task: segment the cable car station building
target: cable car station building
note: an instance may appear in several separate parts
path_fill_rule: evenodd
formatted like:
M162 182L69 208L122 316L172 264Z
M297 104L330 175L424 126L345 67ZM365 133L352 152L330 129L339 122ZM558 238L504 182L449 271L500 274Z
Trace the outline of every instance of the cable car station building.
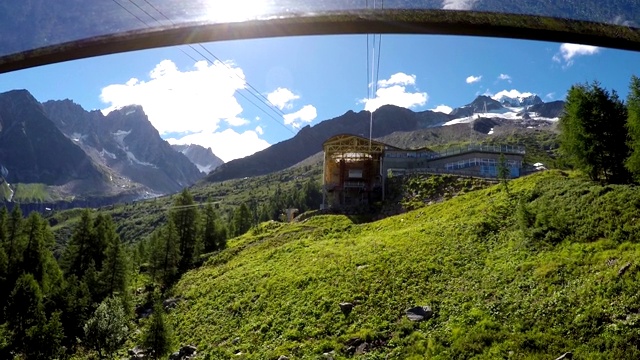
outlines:
M511 178L518 178L521 174L525 150L522 146L488 145L473 144L461 147L451 148L438 152L426 148L414 149L403 149L380 142L353 135L342 134L332 137L323 144L324 155L323 166L323 208L330 207L354 206L367 204L384 199L384 188L388 176L394 176L418 173L433 174L447 174L485 178L497 178L500 156L503 155Z

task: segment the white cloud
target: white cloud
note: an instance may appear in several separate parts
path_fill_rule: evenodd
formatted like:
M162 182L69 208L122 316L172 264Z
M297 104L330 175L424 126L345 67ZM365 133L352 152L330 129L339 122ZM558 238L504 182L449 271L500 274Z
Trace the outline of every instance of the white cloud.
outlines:
M428 94L425 92L412 92L407 90L407 86L411 86L415 89L416 75L408 75L400 72L393 75L388 79L378 81L379 88L376 91L375 98L369 99L361 99L357 102L365 104L364 110L369 111L374 111L384 105L394 105L407 108L412 108L418 106L423 106L428 101Z
M466 78L466 83L469 84L475 83L480 81L482 79L482 75L478 76L474 76L472 75Z
M210 65L204 61L197 62L192 69L181 71L171 60L162 60L150 73L147 81L133 78L123 84L111 84L102 89L100 99L109 106L101 111L106 114L115 109L128 105L137 104L142 106L150 121L161 134L188 132L212 132L219 128L220 121L224 121L233 126L245 125L248 121L239 117L243 110L234 96L235 92L245 87L243 70L231 63L222 63L218 61Z
M235 127L247 125L251 122L247 120L242 118L234 117L235 118L231 118L223 119L231 126L235 126Z
M486 94L497 100L505 96L511 98L515 98L528 97L534 95L533 93L527 92L521 92L515 89L511 89L513 90L503 90L499 92L494 95Z
M214 154L226 162L239 158L245 157L262 150L271 145L264 140L259 138L257 131L246 131L242 133L238 133L232 129L227 129L221 132L212 132L204 131L188 135L178 139L172 138L166 140L172 144L197 144L206 148L211 147Z
M561 63L564 59L564 66L568 67L573 65L573 59L578 56L585 56L597 54L600 50L600 48L595 46L575 44L565 43L560 45L559 52L554 55L552 59L555 61Z
M261 126L257 126L255 129L255 132L260 135L263 135L264 133L264 131L262 127Z
M285 125L291 125L295 128L300 128L303 123L308 123L314 120L317 116L317 112L316 108L312 105L305 105L299 110L293 113L283 115Z
M300 98L300 96L295 94L288 89L279 87L272 92L267 94L267 98L270 102L281 110L286 109L290 109L294 106L291 102Z
M637 27L635 22L630 20L626 20L625 16L621 15L617 15L611 22L612 24L617 25L629 27Z
M443 0L443 7L441 8L448 10L472 10L475 4L478 0Z
M552 93L549 93L545 95L545 99L552 100L554 100L555 96L555 92L550 92Z
M432 109L431 110L431 111L445 113L445 114L449 114L453 109L450 107L446 105L439 105Z
M378 87L388 87L392 85L400 85L404 86L409 85L415 85L416 79L416 75L408 75L402 72L397 73L392 75L389 79L385 80L378 80Z
M505 80L509 82L510 84L512 80L512 79L510 75L506 74L501 74L498 76L498 80Z

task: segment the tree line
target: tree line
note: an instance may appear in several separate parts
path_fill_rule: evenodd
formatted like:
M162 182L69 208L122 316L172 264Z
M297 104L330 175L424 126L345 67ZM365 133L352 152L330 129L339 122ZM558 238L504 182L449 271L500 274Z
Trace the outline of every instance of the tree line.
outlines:
M188 191L184 190L175 200L167 215L167 223L153 232L147 241L142 241L135 247L127 247L121 240L109 215L85 209L75 225L60 257L56 259L53 254L55 240L48 222L34 211L25 219L18 205L9 213L5 207L0 209L0 306L0 358L54 359L66 357L78 352L95 352L99 358L109 357L122 347L131 334L135 310L133 304L132 283L134 275L145 278L147 292L144 306L153 308L151 316L144 324L141 340L151 358L160 358L170 350L170 334L161 301L162 292L196 263L200 254L224 249L229 235L227 227L210 203L200 209Z
M9 214L5 207L0 210L0 289L0 306L2 310L0 317L0 358L10 358L21 356L30 359L49 359L62 357L74 351L80 339L85 340L87 345L97 350L100 355L112 340L110 335L100 339L90 336L95 310L104 302L111 302L113 311L127 312L130 299L126 293L130 267L126 249L115 231L115 227L110 217L100 214L93 216L88 210L84 211L66 248L60 259L56 260L53 255L54 237L47 222L37 213L33 211L25 220L18 205ZM113 335L123 334L120 330Z
M584 171L592 180L607 183L627 183L640 181L640 79L636 76L632 76L629 87L629 93L625 103L620 98L615 90L609 92L597 82L573 85L568 92L564 111L559 121L560 135L560 150L566 161L575 168Z

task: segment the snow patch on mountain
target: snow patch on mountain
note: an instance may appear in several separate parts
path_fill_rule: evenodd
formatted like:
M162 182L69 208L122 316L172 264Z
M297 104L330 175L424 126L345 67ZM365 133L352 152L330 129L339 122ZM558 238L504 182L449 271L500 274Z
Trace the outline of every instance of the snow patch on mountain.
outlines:
M127 156L130 162L145 166L149 166L157 169L158 167L155 165L151 163L141 161L136 158L134 154L129 151L126 151Z
M212 164L205 166L195 163L194 163L200 171L201 172L207 174L216 168L217 166Z
M81 142L86 139L86 135L81 134L76 132L74 132L73 134L72 132L71 139L75 142Z
M497 101L506 106L513 107L518 107L529 106L539 104L543 102L541 98L536 94L529 92L520 92L517 90L513 89L508 91L506 90L501 91L492 96L492 100L493 99Z
M466 123L470 123L479 118L497 118L511 120L522 120L524 119L523 115L524 107L505 107L502 109L488 112L484 112L476 113L471 116L463 117L452 120L443 124L443 126L447 126L457 124ZM535 120L556 122L559 118L547 118L539 116L539 114L535 113L528 113L530 119Z
M108 157L115 160L117 158L116 155L104 149L102 150L101 150L99 154L100 154L102 158Z
M118 130L118 131L112 133L112 135L115 141L124 149L125 147L124 142L124 138L130 134L131 132L131 130L127 131L122 130Z

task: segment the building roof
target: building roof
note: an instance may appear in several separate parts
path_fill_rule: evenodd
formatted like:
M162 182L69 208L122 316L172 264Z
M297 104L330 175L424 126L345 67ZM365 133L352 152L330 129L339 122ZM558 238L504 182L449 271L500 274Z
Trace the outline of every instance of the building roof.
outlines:
M327 139L323 144L323 148L325 152L351 152L374 153L381 153L388 149L398 150L399 148L375 140L371 140L360 136L349 134L339 134Z

